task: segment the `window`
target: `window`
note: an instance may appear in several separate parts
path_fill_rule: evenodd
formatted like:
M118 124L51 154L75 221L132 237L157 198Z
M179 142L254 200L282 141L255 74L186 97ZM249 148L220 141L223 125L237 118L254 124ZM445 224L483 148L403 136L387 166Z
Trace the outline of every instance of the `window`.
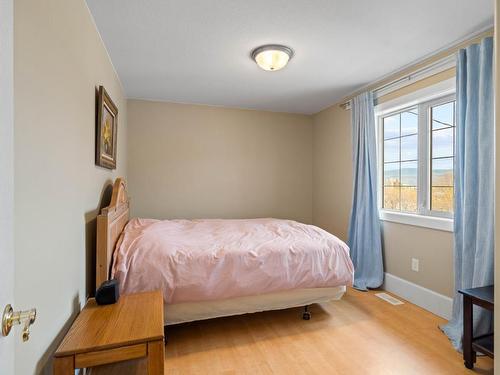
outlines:
M431 148L432 152L431 159L430 207L431 211L443 212L451 214L453 211L453 196L454 192L453 183L454 161L455 112L456 105L455 101L451 101L437 105L431 107L430 120L431 118Z
M454 147L456 107L455 96L450 94L434 99L420 102L413 100L411 105L401 106L396 110L383 112L378 115L380 170L380 192L381 219L407 216L405 220L391 220L414 224L408 218L419 221L417 216L450 220L453 216L453 196L454 192L453 181ZM447 225L448 231L452 225Z
M384 136L383 149L383 207L387 209L408 212L416 212L417 210L418 141L418 108L415 107L383 118L383 132Z

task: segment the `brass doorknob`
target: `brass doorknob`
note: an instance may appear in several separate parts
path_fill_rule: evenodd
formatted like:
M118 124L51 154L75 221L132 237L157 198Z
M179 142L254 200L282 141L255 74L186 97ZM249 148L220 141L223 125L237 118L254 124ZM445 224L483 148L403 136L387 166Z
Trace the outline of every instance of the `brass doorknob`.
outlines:
M30 336L30 326L35 322L36 318L36 309L32 309L24 311L14 311L11 305L9 303L5 308L3 313L2 320L2 335L5 336L9 335L13 325L19 325L24 323L22 334L23 341L28 341Z

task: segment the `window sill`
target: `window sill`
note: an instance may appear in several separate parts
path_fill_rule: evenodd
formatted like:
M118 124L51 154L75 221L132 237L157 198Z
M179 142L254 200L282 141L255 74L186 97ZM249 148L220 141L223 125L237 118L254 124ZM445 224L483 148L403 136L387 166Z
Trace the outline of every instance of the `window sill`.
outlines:
M383 210L379 210L379 215L381 220L384 221L393 222L402 224L422 227L434 229L449 232L453 232L453 219L447 218L420 215L414 214L395 212L387 211Z

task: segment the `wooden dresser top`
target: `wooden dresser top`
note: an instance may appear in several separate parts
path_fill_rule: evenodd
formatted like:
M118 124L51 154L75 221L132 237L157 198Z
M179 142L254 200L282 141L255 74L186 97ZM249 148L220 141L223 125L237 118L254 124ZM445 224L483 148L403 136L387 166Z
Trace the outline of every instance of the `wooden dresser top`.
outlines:
M466 289L462 289L458 290L458 292L464 295L469 296L477 300L480 300L491 305L494 305L494 285L488 285L490 286L479 287Z
M55 353L56 357L112 348L128 345L163 339L164 335L163 326L163 297L160 291L150 292L121 296L117 304L98 306L94 299L90 299L76 319Z

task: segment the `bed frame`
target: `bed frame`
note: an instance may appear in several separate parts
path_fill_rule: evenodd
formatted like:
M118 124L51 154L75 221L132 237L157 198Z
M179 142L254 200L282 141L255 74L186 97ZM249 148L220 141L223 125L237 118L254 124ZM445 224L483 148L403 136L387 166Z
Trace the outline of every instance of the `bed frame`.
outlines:
M308 320L312 317L307 305L340 299L346 290L345 286L332 288L308 288L247 297L242 297L219 301L210 301L179 303L166 305L164 321L167 325L226 316L236 315L261 311L276 310L302 306L304 307L302 314L303 319ZM126 189L126 184L124 178L116 178L113 187L111 201L108 207L103 208L97 218L96 274L96 287L100 286L104 281L108 280L113 260L113 254L120 236L129 219L129 212L130 204Z
M123 178L117 178L114 183L110 205L102 209L97 218L97 235L96 258L96 287L99 287L104 281L108 280L108 277L112 263L113 252L120 235L129 220L129 201L126 189L126 184Z

